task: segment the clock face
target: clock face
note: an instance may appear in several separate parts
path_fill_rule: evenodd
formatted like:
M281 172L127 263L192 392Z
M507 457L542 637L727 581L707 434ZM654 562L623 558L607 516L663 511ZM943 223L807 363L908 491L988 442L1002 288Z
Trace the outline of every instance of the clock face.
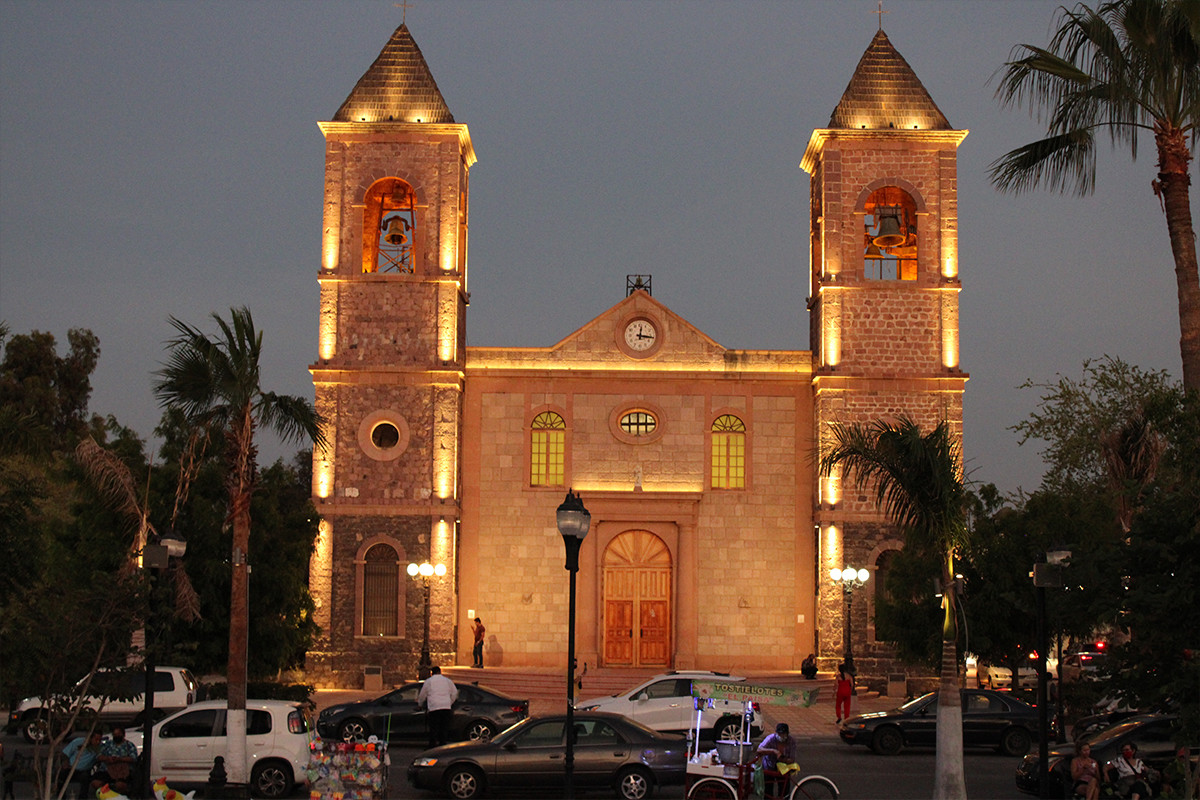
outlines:
M627 346L632 350L641 352L649 349L654 346L657 340L657 332L653 323L644 319L638 319L632 321L626 326L624 336Z

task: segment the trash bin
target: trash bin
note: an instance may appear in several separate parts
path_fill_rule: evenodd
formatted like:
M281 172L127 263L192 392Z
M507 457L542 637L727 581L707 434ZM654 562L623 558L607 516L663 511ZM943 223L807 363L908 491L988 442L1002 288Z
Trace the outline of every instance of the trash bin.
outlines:
M904 697L907 693L907 681L905 673L888 673L887 694L888 697Z
M382 675L382 666L364 666L364 682L363 689L366 691L382 691L383 686Z

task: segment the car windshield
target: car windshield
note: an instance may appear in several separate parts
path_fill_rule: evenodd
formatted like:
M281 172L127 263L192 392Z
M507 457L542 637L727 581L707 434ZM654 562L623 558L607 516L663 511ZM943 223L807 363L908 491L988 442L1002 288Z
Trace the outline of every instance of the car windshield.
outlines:
M1139 722L1123 722L1102 731L1088 741L1095 749L1107 743L1122 736L1139 725Z
M935 693L931 692L914 699L900 706L897 710L902 712L906 712L918 710L922 706L928 703Z

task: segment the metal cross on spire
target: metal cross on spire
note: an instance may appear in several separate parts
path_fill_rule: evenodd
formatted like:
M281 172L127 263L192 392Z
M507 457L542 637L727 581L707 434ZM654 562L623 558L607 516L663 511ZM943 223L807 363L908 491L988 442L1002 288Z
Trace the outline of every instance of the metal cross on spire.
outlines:
M406 13L408 8L414 5L406 0L402 0L402 2L394 3L394 7L402 8L402 24L406 24Z
M876 12L879 18L879 30L882 31L882 16L885 14L890 12L883 10L883 0L878 0L878 7Z

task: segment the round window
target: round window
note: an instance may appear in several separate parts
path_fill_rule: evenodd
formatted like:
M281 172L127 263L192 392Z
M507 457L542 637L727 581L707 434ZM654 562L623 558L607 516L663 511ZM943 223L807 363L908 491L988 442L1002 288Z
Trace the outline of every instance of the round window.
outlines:
M653 433L657 426L657 421L653 414L645 411L633 411L622 416L619 424L622 430L628 435L637 437L646 436Z
M395 425L389 422L384 422L375 426L371 434L372 443L378 448L382 450L387 450L395 447L399 444L400 434Z
M377 461L392 461L400 457L408 448L410 435L409 426L399 412L389 409L384 409L369 414L360 423L357 435L358 445L368 457Z

